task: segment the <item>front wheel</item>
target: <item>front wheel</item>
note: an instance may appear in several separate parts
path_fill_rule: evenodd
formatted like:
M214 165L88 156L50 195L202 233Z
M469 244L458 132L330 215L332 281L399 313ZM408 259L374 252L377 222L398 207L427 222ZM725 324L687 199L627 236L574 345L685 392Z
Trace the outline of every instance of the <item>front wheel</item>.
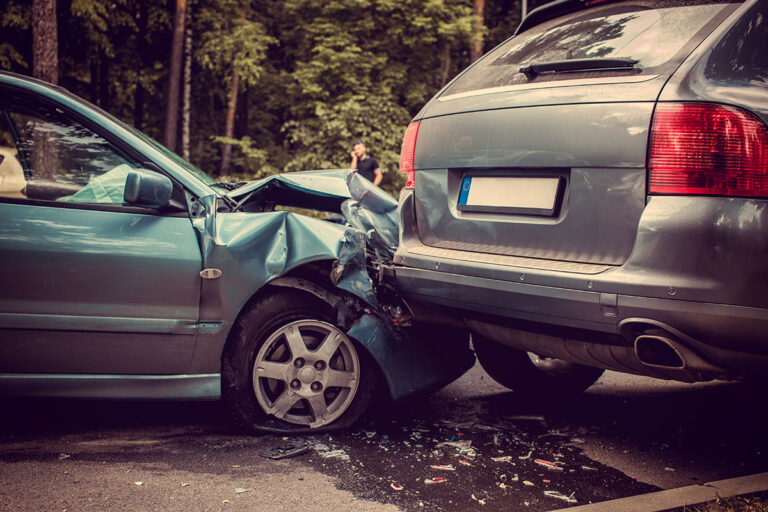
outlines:
M373 367L354 341L334 324L333 310L322 301L304 293L280 290L251 304L238 321L223 357L222 374L222 397L240 421L252 429L280 432L293 432L346 427L359 418L371 402L374 384Z
M539 396L554 397L582 392L598 380L604 371L603 369L578 364L555 358L548 358L507 346L472 332L473 346L478 359L485 370L494 380L506 387L529 396Z

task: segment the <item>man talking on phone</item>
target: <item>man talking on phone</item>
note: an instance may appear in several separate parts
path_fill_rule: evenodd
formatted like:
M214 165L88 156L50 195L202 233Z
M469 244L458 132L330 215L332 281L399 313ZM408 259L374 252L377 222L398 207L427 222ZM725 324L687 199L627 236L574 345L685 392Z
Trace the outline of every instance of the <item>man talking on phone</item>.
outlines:
M375 158L368 156L366 152L366 148L363 143L358 141L353 144L353 149L350 154L352 159L351 162L350 169L357 170L359 174L367 179L377 186L382 182L383 176L378 163Z

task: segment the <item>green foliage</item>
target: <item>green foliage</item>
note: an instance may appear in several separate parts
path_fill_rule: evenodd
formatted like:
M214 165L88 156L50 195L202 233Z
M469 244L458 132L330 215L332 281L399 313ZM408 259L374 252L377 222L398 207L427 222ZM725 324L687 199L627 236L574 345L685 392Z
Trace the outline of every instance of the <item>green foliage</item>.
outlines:
M256 85L263 71L262 64L269 46L278 41L267 34L265 28L260 22L245 16L239 17L236 13L240 10L239 3L233 0L215 0L201 7L197 16L196 33L200 34L198 39L199 45L195 54L197 60L203 69L211 71L225 83L230 80L233 71L237 71L240 79L247 85ZM243 6L244 15L250 14Z
M384 171L383 188L395 195L405 181L398 171L400 143L410 119L440 87L467 65L473 34L472 0L189 0L193 50L191 115L191 161L211 173L218 168L223 144L232 145L232 175L254 179L278 172L324 168L348 168L352 142L363 140ZM96 103L154 137L162 137L175 1L125 0L59 0L61 84ZM0 68L28 73L31 65L30 0L6 0L0 19ZM519 20L520 0L486 0L486 50L511 34ZM229 84L235 70L241 82L234 137L223 137Z
M0 31L3 35L3 40L0 44L0 69L15 71L23 71L29 68L31 64L31 58L26 59L22 53L25 49L22 41L25 34L31 32L30 28L31 10L19 2L9 0L0 16Z

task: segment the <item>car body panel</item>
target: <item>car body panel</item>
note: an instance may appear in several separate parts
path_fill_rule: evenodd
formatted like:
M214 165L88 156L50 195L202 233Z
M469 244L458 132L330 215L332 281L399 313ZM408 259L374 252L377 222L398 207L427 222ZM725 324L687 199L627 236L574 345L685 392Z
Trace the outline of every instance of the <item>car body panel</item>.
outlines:
M495 110L422 119L415 160L419 175L416 184L416 216L421 240L429 246L520 256L616 265L624 262L631 251L639 218L645 203L645 150L653 103L611 103L600 105L573 105ZM557 212L550 216L458 211L458 202L463 177L481 174L494 177L557 176L564 181L564 192L557 199ZM595 226L589 233L575 233L574 227L586 223ZM585 124L584 119L596 120Z
M0 305L2 325L14 331L6 331L0 352L0 372L69 373L143 373L171 374L186 371L193 349L199 307L201 255L193 229L188 218L170 217L78 209L64 207L0 203L0 251L3 255L0 276L5 286Z

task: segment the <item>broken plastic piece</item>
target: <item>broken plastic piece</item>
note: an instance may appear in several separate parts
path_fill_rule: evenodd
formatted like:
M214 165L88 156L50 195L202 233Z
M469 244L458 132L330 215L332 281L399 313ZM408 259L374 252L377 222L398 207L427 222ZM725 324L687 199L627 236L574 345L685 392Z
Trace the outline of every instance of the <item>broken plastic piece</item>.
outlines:
M247 492L253 490L252 488L234 488L234 492L237 494L239 494Z
M532 486L536 485L532 482L526 480L522 482L524 483L523 484L527 486Z
M476 501L481 505L485 505L486 503L485 499L479 499L473 494L472 493L471 498Z
M496 457L491 459L492 461L497 462L511 462L512 460L512 456L504 456L500 457Z
M539 465L542 466L546 467L551 470L556 471L563 471L563 468L557 465L556 463L544 460L539 459L535 459L534 462Z
M447 478L443 477L436 477L432 478L424 479L424 483L428 485L435 484L439 484L447 482Z
M526 456L519 456L518 459L523 460L530 459L532 455L533 451L533 449L531 449Z
M551 497L565 501L569 503L576 503L578 502L574 497L575 492L567 496L557 491L549 490L544 492L545 495Z
M392 483L391 481L390 487L394 490L398 491L402 491L403 490L403 486L394 481Z
M310 450L310 446L305 444L300 444L290 443L285 445L260 452L259 456L275 460L293 457L306 453ZM232 466L236 468L240 466Z
M462 465L467 466L473 466L473 464L468 461L464 459L459 459L459 463Z
M437 470L446 471L454 471L457 469L452 465L431 465L430 467L433 469Z
M137 481L133 483L135 483L135 485L139 486L143 485L143 482L141 481Z
M62 460L67 459L71 457L71 455L62 453L58 456L58 460Z

